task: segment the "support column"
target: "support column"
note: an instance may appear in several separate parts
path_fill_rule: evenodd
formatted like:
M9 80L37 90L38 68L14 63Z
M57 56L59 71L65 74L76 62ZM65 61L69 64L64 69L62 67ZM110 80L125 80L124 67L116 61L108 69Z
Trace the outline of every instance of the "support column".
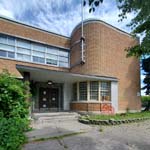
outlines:
M116 114L118 111L118 82L113 82L112 80L111 85L111 102L115 112Z

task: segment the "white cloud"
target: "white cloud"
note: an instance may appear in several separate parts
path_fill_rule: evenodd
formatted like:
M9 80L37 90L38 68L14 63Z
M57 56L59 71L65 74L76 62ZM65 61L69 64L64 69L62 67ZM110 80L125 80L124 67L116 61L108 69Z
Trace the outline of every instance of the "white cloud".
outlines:
M1 15L27 23L33 25L38 26L44 29L60 34L69 36L71 33L73 29L81 20L81 0L28 0L0 0L0 15ZM120 13L116 5L116 0L104 0L104 3L99 6L94 13L89 13L89 8L88 6L84 7L84 19L95 18L102 20L114 26L127 32L131 32L130 28L126 27L126 24L128 24L134 16L134 14L128 14L126 19L122 22L118 22L119 19L118 14ZM143 75L142 75L141 76L142 81L144 77Z
M39 1L35 0L24 0L26 1L18 0L0 0L0 14L4 15L8 17L23 21L23 22L38 26L47 30L50 30L59 34L67 35L69 36L74 27L81 21L81 0L49 0L43 0ZM84 19L93 18L101 19L101 20L105 21L110 24L126 31L131 31L126 26L126 25L130 20L133 16L132 14L129 15L127 20L125 20L122 22L118 22L118 17L119 11L116 6L115 1L115 0L109 1L111 0L105 0L103 4L102 4L98 7L94 13L89 13L89 8L88 6L84 7Z

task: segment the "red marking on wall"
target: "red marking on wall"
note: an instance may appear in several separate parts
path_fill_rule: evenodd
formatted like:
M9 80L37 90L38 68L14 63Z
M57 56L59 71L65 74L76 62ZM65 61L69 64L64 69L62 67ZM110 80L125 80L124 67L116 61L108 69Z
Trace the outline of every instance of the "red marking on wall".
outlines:
M102 103L101 106L101 113L104 114L115 114L115 110L113 106L110 104L106 103Z

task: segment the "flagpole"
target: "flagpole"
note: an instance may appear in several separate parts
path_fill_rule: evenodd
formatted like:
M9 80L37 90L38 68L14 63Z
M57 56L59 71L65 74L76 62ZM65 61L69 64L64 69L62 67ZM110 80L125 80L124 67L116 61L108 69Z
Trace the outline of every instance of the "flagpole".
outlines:
M81 64L84 64L85 63L84 56L84 42L85 38L84 40L83 29L83 0L81 0Z

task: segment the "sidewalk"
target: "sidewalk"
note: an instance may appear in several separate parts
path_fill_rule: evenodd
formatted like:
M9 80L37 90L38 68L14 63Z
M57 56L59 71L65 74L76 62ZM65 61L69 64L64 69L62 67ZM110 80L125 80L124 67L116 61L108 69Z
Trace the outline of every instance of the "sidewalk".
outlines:
M26 133L27 138L28 136L28 141L33 141L39 139L45 138L49 138L59 136L70 134L84 132L88 131L93 128L92 127L88 125L83 124L78 122L77 118L72 117L71 119L70 117L67 119L62 118L60 119L54 119L50 121L42 120L38 120L33 122L32 124L33 130L29 132Z

